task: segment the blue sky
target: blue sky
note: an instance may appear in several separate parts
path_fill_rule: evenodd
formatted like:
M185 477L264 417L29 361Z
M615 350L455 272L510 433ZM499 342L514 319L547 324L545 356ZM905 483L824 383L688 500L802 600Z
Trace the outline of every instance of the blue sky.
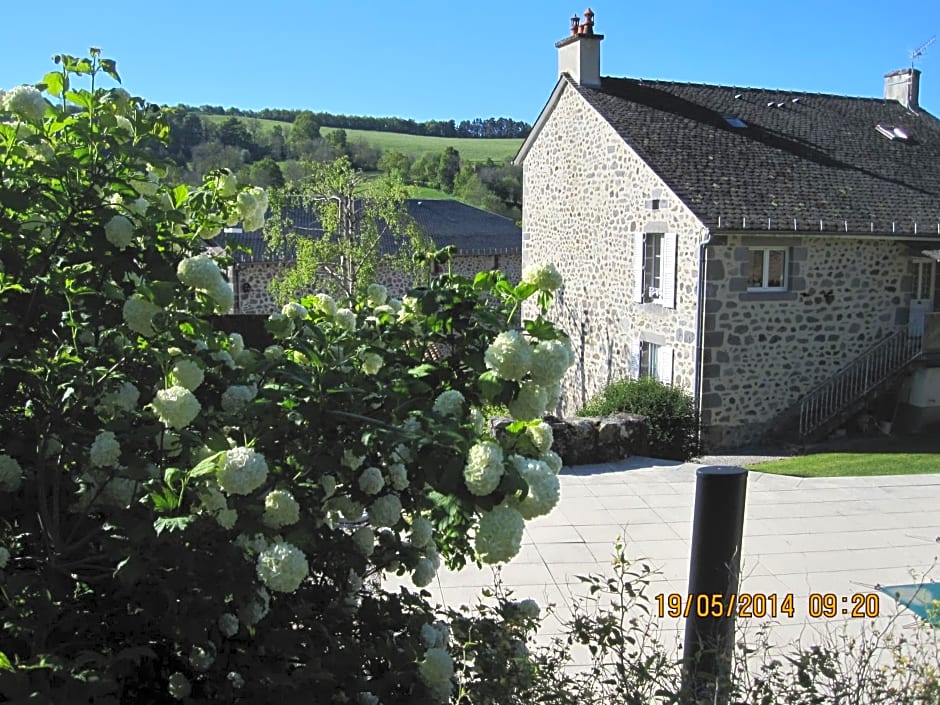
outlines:
M8 2L0 15L0 42L5 54L0 66L0 88L41 80L55 53L83 54L89 46L101 46L104 56L116 59L127 89L153 102L221 105L252 109L278 107L363 115L391 115L420 120L503 116L534 123L558 76L555 42L567 35L570 15L585 11L583 0L479 0L469 3L416 0L347 0L327 3L316 0L200 0L82 5L73 1ZM596 31L607 36L602 44L602 74L609 75L837 93L881 97L884 73L910 65L909 53L940 32L940 1L912 0L902 3L866 0L796 0L740 2L639 2L608 0L595 3ZM921 106L940 115L940 40L916 64L922 71Z

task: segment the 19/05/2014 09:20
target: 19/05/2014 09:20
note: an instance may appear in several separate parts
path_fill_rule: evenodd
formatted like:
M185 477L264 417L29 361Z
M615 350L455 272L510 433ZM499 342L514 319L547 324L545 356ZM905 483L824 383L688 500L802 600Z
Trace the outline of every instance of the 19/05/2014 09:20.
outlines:
M783 616L793 618L797 616L796 599L792 593L779 594L769 593L696 594L662 593L656 595L657 611L660 618L667 616L675 618L695 616L701 618L737 617L742 618L775 618ZM833 618L839 616L862 618L877 618L880 613L880 601L878 593L856 593L840 596L834 593L810 593L806 605L806 614L812 618Z

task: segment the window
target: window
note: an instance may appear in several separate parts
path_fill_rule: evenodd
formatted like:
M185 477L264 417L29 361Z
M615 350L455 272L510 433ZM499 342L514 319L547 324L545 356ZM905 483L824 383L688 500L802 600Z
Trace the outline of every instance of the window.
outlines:
M658 361L660 352L660 346L656 344L646 341L641 341L640 346L639 377L641 378L650 377L659 379Z
M727 123L731 126L737 128L746 128L747 125L741 118L734 116L725 115L724 118Z
M648 233L645 238L644 249L643 290L645 301L654 301L661 298L663 233Z
M656 379L666 384L673 384L674 349L666 345L640 339L638 349L634 348L637 354L633 360L632 377L637 378L651 378Z
M747 285L749 291L783 291L787 290L788 260L787 249L783 248L751 248L750 253L750 267Z
M675 308L675 293L676 253L677 237L675 233L649 232L639 234L635 241L634 268L634 300L638 303L655 303L667 308Z

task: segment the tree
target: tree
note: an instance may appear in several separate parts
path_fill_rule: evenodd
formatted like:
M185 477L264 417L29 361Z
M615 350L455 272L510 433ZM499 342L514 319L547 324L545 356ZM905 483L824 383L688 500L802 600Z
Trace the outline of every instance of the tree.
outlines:
M239 148L247 151L253 155L257 152L257 145L253 136L242 120L236 117L230 117L219 126L218 139L223 145Z
M407 183L410 175L410 171L413 160L407 155L401 152L395 151L385 151L382 155L378 162L378 168L383 171L390 174L396 175Z
M364 189L361 174L354 169L346 156L329 163L309 163L309 177L287 189L275 192L271 199L272 214L265 229L266 238L273 249L290 246L296 251L296 264L272 281L272 291L279 301L285 301L311 290L321 290L349 302L372 284L380 261L400 270L416 273L413 255L429 250L429 242L408 213L405 206L407 191L400 179L388 176ZM292 228L290 213L292 209L315 213L322 227L321 236L299 235Z
M454 188L454 182L456 175L460 172L461 162L459 153L455 148L448 146L441 154L439 158L438 171L438 180L441 189L448 193L452 193Z
M312 111L302 111L296 117L291 127L290 135L292 140L296 140L300 139L307 140L316 140L321 138L320 129L320 124Z
M266 188L279 188L284 186L285 180L278 163L269 157L265 158L251 164L246 167L243 171L244 177L243 181L251 185Z

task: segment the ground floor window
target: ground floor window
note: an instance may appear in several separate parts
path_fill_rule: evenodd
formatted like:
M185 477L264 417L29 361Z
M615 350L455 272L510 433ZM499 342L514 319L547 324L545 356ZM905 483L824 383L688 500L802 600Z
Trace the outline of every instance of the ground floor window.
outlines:
M640 353L639 378L650 377L656 379L660 379L659 368L660 346L654 343L646 341L641 341L640 346Z
M760 247L762 248L750 248L750 268L748 276L748 291L785 291L787 287L788 259L788 252L786 248Z

